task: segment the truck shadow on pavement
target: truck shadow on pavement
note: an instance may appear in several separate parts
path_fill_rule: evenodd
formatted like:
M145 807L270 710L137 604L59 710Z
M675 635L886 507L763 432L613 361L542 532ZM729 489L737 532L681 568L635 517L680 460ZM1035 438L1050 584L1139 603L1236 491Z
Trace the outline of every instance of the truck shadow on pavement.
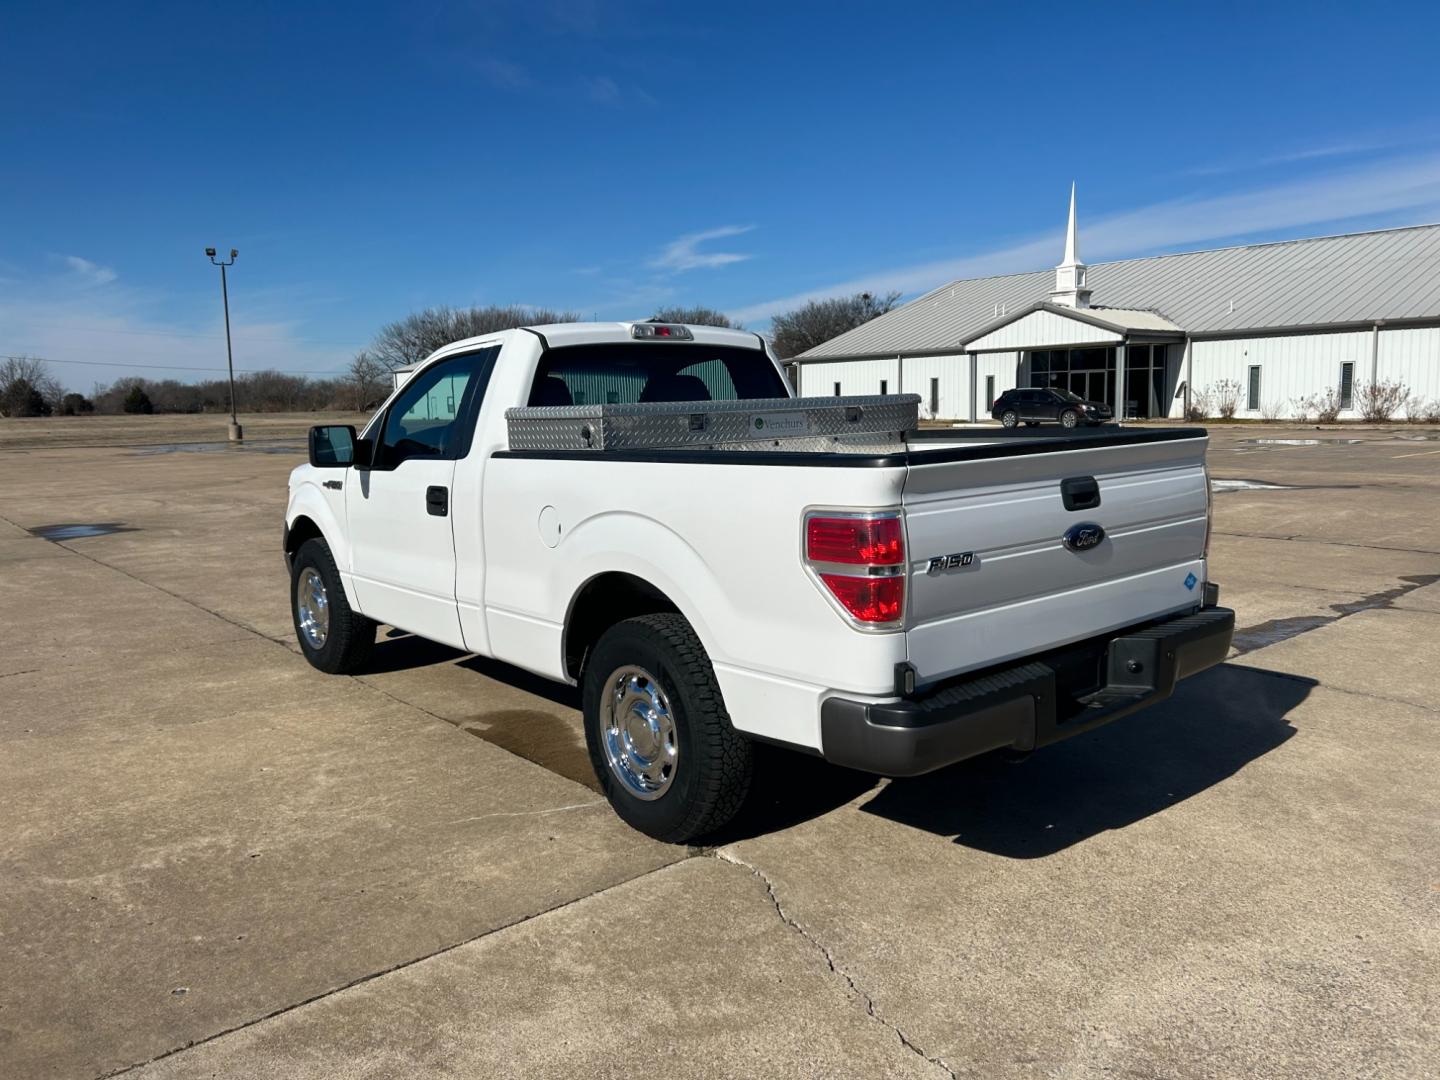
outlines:
M859 809L1005 858L1044 858L1107 830L1124 828L1223 781L1296 734L1286 716L1306 699L1315 681L1285 673L1226 664L1180 684L1171 700L1020 760L995 752L916 778L886 781L873 775L838 767L802 753L756 743L757 769L748 799L736 819L705 843L724 844L782 830L823 815L875 792ZM596 790L598 786L576 726L536 708L490 710L455 723L464 730ZM568 709L579 710L579 691L510 666L398 632L383 635L366 673L376 675L447 662Z
M1169 701L1016 761L994 753L918 778L889 782L861 810L953 839L958 844L1017 860L1046 857L1107 830L1123 828L1191 797L1220 782L1291 738L1296 732L1285 717L1306 698L1316 681L1253 668L1223 665L1181 684Z

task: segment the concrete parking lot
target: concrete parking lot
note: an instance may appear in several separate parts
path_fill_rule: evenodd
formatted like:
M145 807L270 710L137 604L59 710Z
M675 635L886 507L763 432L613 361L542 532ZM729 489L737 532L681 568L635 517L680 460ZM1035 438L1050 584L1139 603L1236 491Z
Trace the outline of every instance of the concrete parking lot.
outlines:
M310 670L293 643L279 543L287 471L301 459L304 418L250 426L244 450L214 444L208 419L182 429L160 416L106 426L103 420L0 421L0 1077L764 1076L771 1077L1428 1077L1440 1071L1440 434L1416 427L1328 430L1252 426L1215 429L1213 574L1242 627L1230 662L1183 685L1171 702L1015 763L987 757L913 780L885 782L779 752L764 756L760 789L739 822L711 848L667 848L624 828L593 789L572 691L401 634L383 637L370 674L343 680Z

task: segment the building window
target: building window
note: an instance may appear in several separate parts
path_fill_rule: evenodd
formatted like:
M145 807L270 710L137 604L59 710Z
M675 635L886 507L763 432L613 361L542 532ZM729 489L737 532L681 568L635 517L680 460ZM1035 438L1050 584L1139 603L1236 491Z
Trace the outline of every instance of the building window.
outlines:
M1248 371L1247 410L1256 411L1260 409L1261 369L1259 365L1250 365Z
M880 382L880 388L879 392L882 396L888 394L888 380L882 380Z
M986 394L985 399L992 407L995 400L995 375L987 375L985 385Z
M932 418L938 417L939 411L939 379L933 376L929 382L929 409Z
M836 381L833 385L834 389L833 390L834 396L838 397L842 395L841 383Z
M1345 362L1341 364L1340 383L1340 409L1349 410L1353 408L1353 384L1354 362Z

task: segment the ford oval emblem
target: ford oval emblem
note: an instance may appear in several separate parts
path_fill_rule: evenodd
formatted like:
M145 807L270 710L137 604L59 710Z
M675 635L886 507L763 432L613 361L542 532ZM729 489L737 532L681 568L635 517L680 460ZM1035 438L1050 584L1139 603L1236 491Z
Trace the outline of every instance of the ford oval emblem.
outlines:
M1105 531L1099 524L1086 522L1074 525L1065 532L1062 539L1064 546L1071 551L1080 552L1091 550L1098 546L1105 538Z

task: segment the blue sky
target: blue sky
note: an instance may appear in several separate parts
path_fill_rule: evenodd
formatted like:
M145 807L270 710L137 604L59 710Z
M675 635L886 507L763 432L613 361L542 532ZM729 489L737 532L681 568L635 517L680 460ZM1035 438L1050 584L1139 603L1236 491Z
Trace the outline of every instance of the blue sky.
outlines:
M736 314L755 330L796 300L864 288L920 292L956 277L1034 269L1058 262L1070 180L1079 182L1082 254L1088 260L1440 220L1440 86L1434 79L1437 5L1260 5L660 4L533 0L529 3L299 4L5 4L0 13L6 91L0 102L0 353L45 355L73 388L131 373L188 378L224 363L217 277L202 248L241 249L231 281L237 367L333 373L386 321L428 304L519 303L566 307L603 318L647 317L660 303L703 303Z

